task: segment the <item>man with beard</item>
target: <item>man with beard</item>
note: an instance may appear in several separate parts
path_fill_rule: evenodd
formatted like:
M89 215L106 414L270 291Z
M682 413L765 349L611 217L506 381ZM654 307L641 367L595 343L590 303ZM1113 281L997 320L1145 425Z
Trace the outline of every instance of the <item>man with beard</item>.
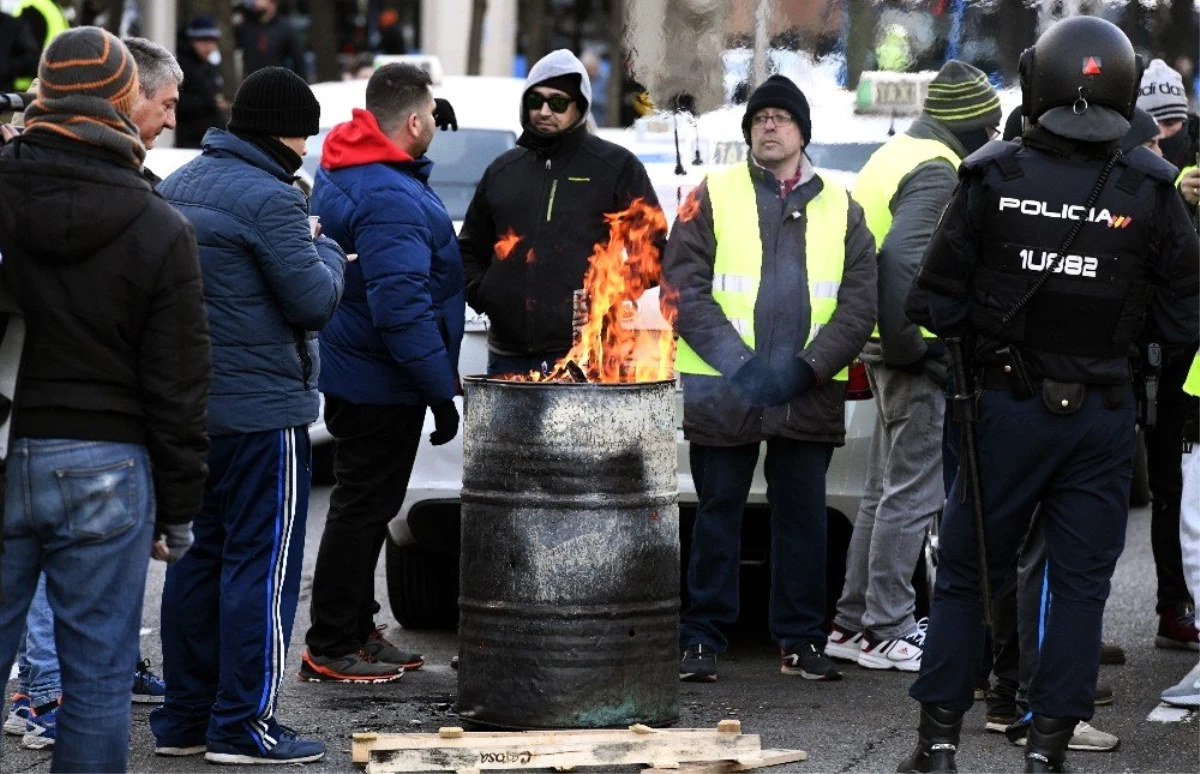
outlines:
M324 231L349 253L363 256L349 266L344 300L320 338L324 366L319 387L325 396L325 422L335 439L334 468L336 481L314 571L310 630L299 677L309 682L391 682L425 663L420 654L401 651L375 626L374 571L390 520L401 508L418 447L427 407L431 409L437 426L430 439L435 446L446 443L457 435L459 415L453 399L458 390L457 361L464 328L465 307L461 263L451 218L428 182L432 163L425 155L438 125L445 127L453 115L447 103L432 99L429 74L411 65L393 64L377 69L367 84L365 110L355 109L351 120L334 128L326 138L311 211L322 218Z
M536 62L526 80L520 115L524 130L516 148L499 156L485 172L465 217L459 240L466 279L467 303L488 316L488 374L529 371L554 362L566 354L572 343L572 296L581 286L594 245L608 240L608 225L603 215L624 210L638 197L655 208L659 204L643 165L630 151L592 135L586 126L592 101L592 88L583 63L570 52L560 48ZM500 238L511 235L521 238L513 249L497 249Z

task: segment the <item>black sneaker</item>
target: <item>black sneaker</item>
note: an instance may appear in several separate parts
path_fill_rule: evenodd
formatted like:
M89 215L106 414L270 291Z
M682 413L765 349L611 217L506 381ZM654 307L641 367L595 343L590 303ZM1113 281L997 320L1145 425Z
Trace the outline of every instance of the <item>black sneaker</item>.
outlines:
M394 682L402 678L405 671L400 665L380 661L360 650L355 653L335 657L317 656L306 649L303 653L299 674L300 680L305 682L384 683Z
M824 649L812 643L805 643L795 648L792 652L783 653L781 660L781 673L785 675L798 675L808 680L829 681L841 679L842 675L833 662L825 656Z
M715 682L717 678L717 657L716 652L710 645L696 644L685 648L680 664L680 677L681 681L698 682Z

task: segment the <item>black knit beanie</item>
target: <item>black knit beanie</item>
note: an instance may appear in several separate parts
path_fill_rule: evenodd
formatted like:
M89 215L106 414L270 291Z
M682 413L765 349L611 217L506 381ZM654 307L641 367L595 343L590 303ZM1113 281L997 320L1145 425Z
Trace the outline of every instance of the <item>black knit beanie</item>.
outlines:
M319 133L320 106L307 83L289 69L278 67L267 67L254 72L244 80L234 96L228 130L242 134L257 134L281 137L308 137Z
M586 107L586 102L583 98L581 87L581 76L576 73L567 73L544 80L532 85L555 89L564 92L572 97L582 110Z
M747 102L747 107L742 123L743 135L748 145L750 141L750 125L754 114L765 108L771 107L783 109L789 112L798 123L806 146L811 142L811 121L809 105L804 95L791 79L781 75L773 75L752 92Z

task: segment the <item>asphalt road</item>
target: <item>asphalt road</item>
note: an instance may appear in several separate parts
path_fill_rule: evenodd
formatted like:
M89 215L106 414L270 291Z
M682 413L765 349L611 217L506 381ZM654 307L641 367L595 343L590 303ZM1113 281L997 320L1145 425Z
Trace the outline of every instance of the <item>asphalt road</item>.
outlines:
M719 683L681 685L681 727L712 727L724 717L740 718L745 733L761 734L763 746L807 750L809 761L765 770L807 772L892 772L914 743L918 707L905 694L913 676L848 667L845 679L836 683L815 683L779 675L777 656L761 624L747 626L720 664ZM1070 754L1072 771L1123 772L1195 772L1200 769L1200 737L1194 712L1181 722L1149 722L1159 691L1178 680L1195 661L1195 654L1158 650L1153 646L1155 577L1149 542L1149 511L1143 508L1131 514L1126 550L1118 566L1105 622L1105 639L1126 648L1128 664L1103 668L1102 676L1116 691L1116 704L1098 709L1092 724L1122 738L1119 752ZM393 638L426 654L428 664L396 684L376 686L304 683L286 679L279 704L281 721L303 733L324 739L330 751L323 761L305 767L315 772L356 770L349 757L350 734L357 731L432 732L442 725L458 725L452 713L457 675L447 665L457 646L452 633L401 632L386 613ZM985 732L981 704L967 716L958 761L960 771L1021 771L1021 751L999 735ZM134 705L129 770L167 772L218 771L200 758L175 759L155 758L145 705ZM307 598L329 490L321 487L312 493L301 602L287 663L297 668L308 621ZM157 616L163 577L162 564L153 565L146 598L142 652L157 665L161 663ZM14 737L5 737L5 772L49 772L50 753L21 750ZM376 575L379 600L387 599L382 562ZM260 771L262 767L242 767L243 771Z

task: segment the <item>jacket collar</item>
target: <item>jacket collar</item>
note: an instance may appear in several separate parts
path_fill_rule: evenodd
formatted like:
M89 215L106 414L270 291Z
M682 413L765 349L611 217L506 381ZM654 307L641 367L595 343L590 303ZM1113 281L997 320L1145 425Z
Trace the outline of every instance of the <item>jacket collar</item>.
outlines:
M906 134L917 139L925 139L937 141L945 145L961 159L967 155L964 146L949 128L939 121L923 113L911 124Z
M207 156L221 156L238 158L271 174L289 186L296 180L296 176L287 171L281 164L262 148L223 129L211 128L206 132L202 141L203 154Z
M582 120L574 126L558 134L548 135L537 132L529 127L525 129L517 142L519 146L533 150L541 157L556 157L577 149L589 135L586 124L586 120Z

